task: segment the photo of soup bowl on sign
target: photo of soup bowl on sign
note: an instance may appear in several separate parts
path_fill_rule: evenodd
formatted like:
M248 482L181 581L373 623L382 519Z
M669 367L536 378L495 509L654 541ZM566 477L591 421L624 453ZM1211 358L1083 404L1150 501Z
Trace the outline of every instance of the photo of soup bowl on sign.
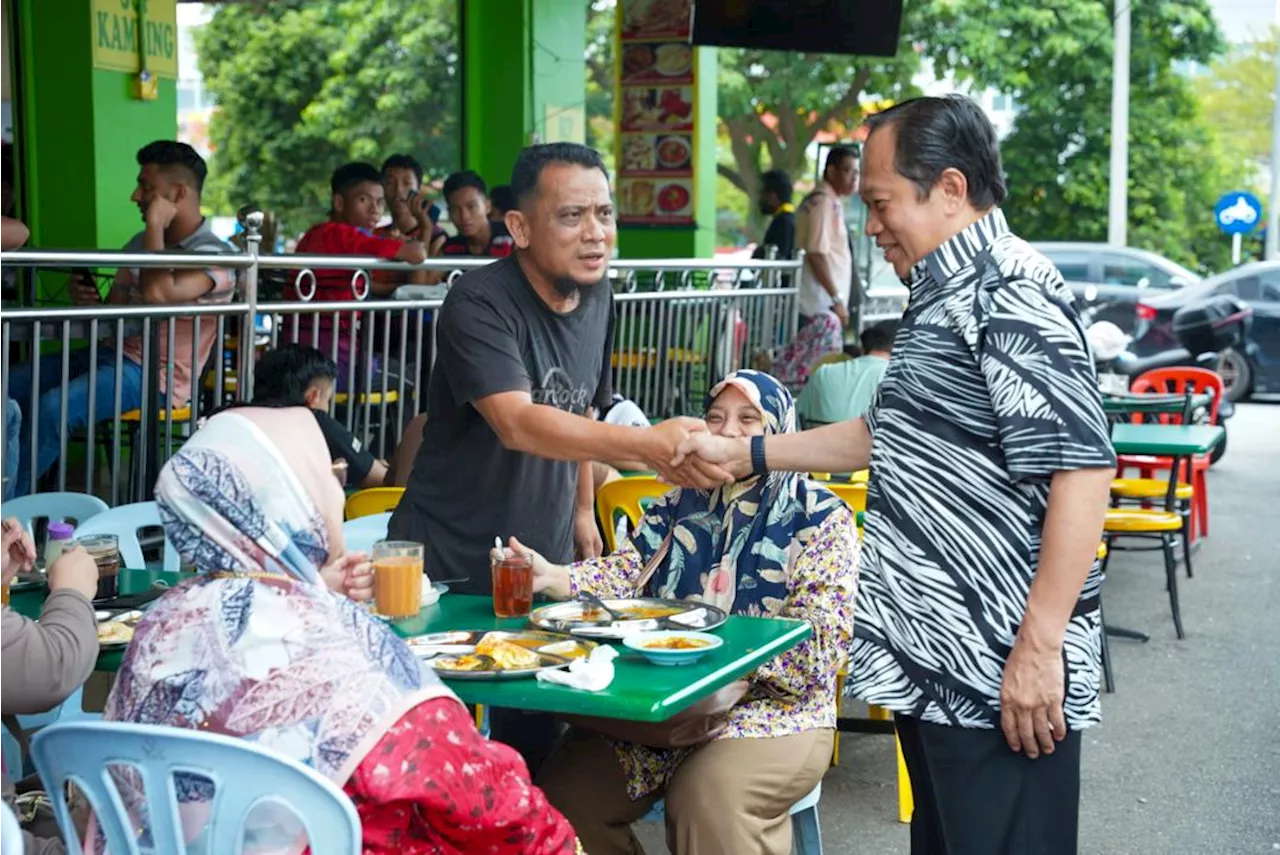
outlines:
M657 73L665 77L677 77L686 75L690 72L692 65L692 52L689 45L677 43L662 44L654 50L654 67Z
M691 159L692 149L690 138L685 136L667 136L660 139L656 147L657 163L661 168L669 170L683 169L688 167Z
M687 182L674 182L665 184L658 188L656 201L657 213L666 216L673 216L687 213L691 203L691 191Z

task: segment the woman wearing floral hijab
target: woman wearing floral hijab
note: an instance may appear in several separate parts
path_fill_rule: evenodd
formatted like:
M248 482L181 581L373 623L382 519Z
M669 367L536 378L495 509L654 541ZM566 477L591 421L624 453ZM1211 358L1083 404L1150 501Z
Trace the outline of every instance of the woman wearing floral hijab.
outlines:
M106 708L106 719L190 728L240 737L301 762L342 786L361 814L364 852L421 855L444 853L573 853L577 847L573 831L532 784L516 751L478 735L464 706L434 675L428 674L405 644L357 602L335 592L360 559L344 557L341 537L342 491L332 474L325 443L313 417L304 409L239 409L214 416L162 470L155 492L167 537L198 574L160 597L137 627ZM206 780L179 781L180 800L192 807L210 797Z
M632 537L613 555L564 567L552 565L532 552L536 589L560 599L588 591L602 597L634 595L643 571L657 556L657 568L644 587L643 594L711 603L733 614L796 618L810 622L812 637L751 673L748 693L731 711L727 728L712 741L693 748L657 749L576 730L540 774L538 783L577 829L586 850L594 855L641 852L630 826L664 796L669 849L684 855L712 852L789 853L791 842L789 808L815 786L830 762L836 719L835 677L851 641L858 544L852 513L833 493L791 473L769 473L707 492L677 489L653 504ZM712 388L705 418L710 432L731 437L794 431L795 413L790 392L768 374L742 369Z

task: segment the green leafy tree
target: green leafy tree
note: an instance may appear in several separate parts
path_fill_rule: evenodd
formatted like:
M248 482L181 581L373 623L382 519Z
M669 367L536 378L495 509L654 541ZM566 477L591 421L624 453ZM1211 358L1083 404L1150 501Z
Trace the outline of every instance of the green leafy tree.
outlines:
M925 48L937 69L1014 96L1019 106L1015 128L1002 145L1011 196L1005 206L1015 225L1027 238L1105 241L1107 233L1110 142L1110 110L1114 3L1048 0L1033 5L1009 0L953 0L940 6L938 26ZM1174 67L1181 62L1209 63L1223 46L1207 0L1150 0L1132 7L1128 242L1206 271L1223 267L1229 250L1212 223L1213 200L1233 182L1232 172L1198 106L1189 80Z
M218 107L209 127L213 154L207 199L212 208L226 212L250 201L279 215L287 234L296 234L324 216L329 201L328 182L333 168L348 160L379 161L391 152L413 153L435 179L458 167L459 159L458 121L460 94L456 1L452 0L252 0L222 5L197 35L201 71Z
M1211 67L1210 73L1196 79L1196 89L1202 115L1215 132L1227 163L1243 169L1245 180L1261 189L1262 166L1270 160L1271 119L1276 97L1276 77L1275 64L1280 28L1273 28L1269 37L1233 47Z

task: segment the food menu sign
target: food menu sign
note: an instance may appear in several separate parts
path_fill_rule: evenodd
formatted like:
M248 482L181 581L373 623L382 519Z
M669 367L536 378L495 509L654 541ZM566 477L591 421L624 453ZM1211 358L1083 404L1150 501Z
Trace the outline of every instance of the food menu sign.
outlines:
M692 0L622 0L618 3L620 72L620 130L617 151L619 220L620 224L693 225L694 101L695 70L693 49L689 43Z

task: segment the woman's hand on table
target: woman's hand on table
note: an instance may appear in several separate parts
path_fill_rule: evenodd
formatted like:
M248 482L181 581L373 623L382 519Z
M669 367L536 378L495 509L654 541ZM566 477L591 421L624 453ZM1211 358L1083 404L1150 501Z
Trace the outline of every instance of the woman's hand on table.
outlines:
M4 584L9 584L18 572L28 570L34 566L35 548L30 536L16 518L6 518L2 524L3 532L2 551L0 555L3 565L0 569L0 576Z
M530 562L533 579L533 593L541 593L555 600L568 599L571 595L571 587L568 567L553 564L540 554L522 544L513 536L509 540L509 550L526 557ZM491 551L491 559L500 561L502 557L496 548Z
M83 547L78 546L62 553L47 570L48 583L51 593L63 589L71 589L79 592L91 601L96 594L99 577L96 561Z
M372 564L364 552L347 553L321 570L321 576L328 588L336 593L342 594L357 602L368 602L374 598L374 573Z

